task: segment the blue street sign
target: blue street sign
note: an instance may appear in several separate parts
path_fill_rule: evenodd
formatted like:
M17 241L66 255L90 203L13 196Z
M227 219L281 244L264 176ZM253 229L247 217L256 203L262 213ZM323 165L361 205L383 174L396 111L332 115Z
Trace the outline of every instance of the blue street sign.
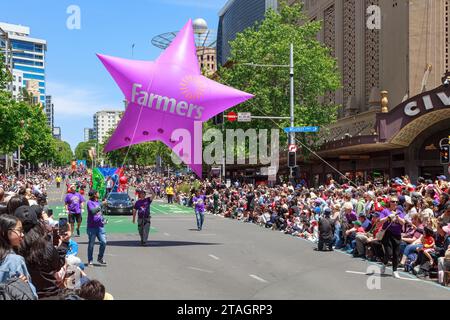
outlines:
M305 133L309 132L311 133L315 133L319 132L320 128L319 127L315 127L309 126L307 127L294 127L286 128L283 130L287 133Z

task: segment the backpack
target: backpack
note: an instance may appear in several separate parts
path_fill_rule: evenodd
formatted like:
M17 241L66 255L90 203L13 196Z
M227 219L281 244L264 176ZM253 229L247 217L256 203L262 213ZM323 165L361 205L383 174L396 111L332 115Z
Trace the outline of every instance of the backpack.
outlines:
M37 300L30 286L26 283L18 278L11 278L4 283L0 283L0 300L10 301L17 300Z

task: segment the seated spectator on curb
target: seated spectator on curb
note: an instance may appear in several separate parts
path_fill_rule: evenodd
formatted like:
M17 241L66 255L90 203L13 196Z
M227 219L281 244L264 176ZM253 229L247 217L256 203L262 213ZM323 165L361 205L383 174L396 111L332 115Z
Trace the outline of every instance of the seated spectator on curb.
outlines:
M114 300L112 296L108 293L107 293L105 288L103 284L100 282L96 280L92 280L83 284L78 292L80 297L86 300Z
M2 215L0 218L0 283L6 283L10 280L17 278L24 284L27 284L33 295L27 298L31 299L37 299L37 294L23 257L16 254L20 246L23 239L23 230L21 221L16 217L8 215Z
M353 253L354 257L364 257L371 258L375 258L380 255L378 255L373 252L373 249L376 245L376 237L378 233L382 228L383 224L379 222L379 213L375 211L372 215L372 220L371 222L372 228L365 233L360 233L356 234L355 243L355 249ZM370 257L367 253L369 248L370 253ZM380 245L382 244L378 244L378 249Z
M443 257L439 257L438 260L438 282L443 285L445 285L444 281L444 277L446 272L450 272L450 246L446 240L446 242L447 248L445 252ZM449 238L450 236L450 225L446 225L448 226L442 226L441 229L447 238Z
M36 215L30 209L30 207L22 206L16 210L16 215L22 222L25 232L25 237L19 252L24 258L33 283L36 287L39 298L49 297L58 295L60 291L55 274L65 265L65 259L71 234L70 232L60 238L56 248L49 240L45 230L42 225L38 222Z

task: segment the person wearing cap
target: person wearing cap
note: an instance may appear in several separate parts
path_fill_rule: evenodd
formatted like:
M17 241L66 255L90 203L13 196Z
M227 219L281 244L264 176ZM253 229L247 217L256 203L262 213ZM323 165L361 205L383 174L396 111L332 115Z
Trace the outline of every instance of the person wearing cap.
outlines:
M319 219L318 230L319 228L318 245L318 251L323 251L324 247L330 251L333 251L334 229L335 221L331 219L332 210L328 207L324 209L323 216Z
M352 254L356 245L356 235L359 234L365 234L365 230L362 226L362 225L361 221L357 220L356 220L352 222L353 226L353 227L345 231L346 245L346 249L347 253Z
M361 232L356 234L355 239L355 249L353 253L353 257L367 257L367 253L369 246L374 256L373 258L382 256L378 252L382 250L380 242L379 244L375 239L376 235L381 229L383 224L379 222L379 213L374 211L371 215L371 226L370 230L369 230L364 233Z
M383 229L385 232L382 242L385 254L381 268L381 273L384 274L386 266L392 255L393 276L396 278L400 278L397 270L400 257L400 248L402 229L405 224L404 216L405 216L404 212L399 210L398 201L398 197L392 196L389 200L389 207L383 210L380 215L380 220L383 224L384 222Z
M76 231L78 236L80 236L80 228L82 221L82 214L84 211L83 204L85 201L84 197L76 191L76 185L72 184L69 189L69 193L65 196L65 209L68 214L68 219L71 226L71 230L75 230L74 229L75 220L77 223L77 227Z
M141 241L141 246L146 246L148 239L149 234L151 225L151 205L155 197L154 191L150 188L151 193L150 197L146 197L146 191L143 189L138 189L137 191L139 199L135 202L133 212L133 216L132 220L134 225L136 222L136 213L138 216L138 229Z

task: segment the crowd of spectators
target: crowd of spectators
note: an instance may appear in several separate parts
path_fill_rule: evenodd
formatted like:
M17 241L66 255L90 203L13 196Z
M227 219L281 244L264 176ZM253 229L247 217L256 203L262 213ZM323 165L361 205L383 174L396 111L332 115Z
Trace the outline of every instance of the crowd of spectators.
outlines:
M192 199L197 190L206 195L206 209L208 213L248 223L253 223L262 227L305 239L318 244L317 250L341 250L356 258L361 258L380 263L381 273L385 272L386 266L392 265L394 277L399 277L399 269L427 280L436 280L442 284L449 283L450 259L450 213L449 184L445 176L440 176L434 181L420 178L414 183L407 177L396 178L383 185L368 183L357 186L350 183L341 185L332 180L325 185L315 188L309 188L302 184L295 185L291 183L270 187L265 185L255 186L236 182L230 185L226 185L218 179L198 181L196 187L192 177L157 178L153 173L138 179L138 183L144 184L157 190L162 198L167 185L175 186L177 204L188 206L192 206ZM188 182L193 187L187 191L180 188Z
M48 185L54 183L56 178L60 177L68 181L70 173L64 170L48 169L42 169L37 173L18 179L15 175L0 174L0 300L97 300L112 299L111 295L105 292L105 288L100 282L90 279L78 254L78 245L72 236L72 231L69 224L60 225L61 221L54 219L52 210L47 207L47 191Z

